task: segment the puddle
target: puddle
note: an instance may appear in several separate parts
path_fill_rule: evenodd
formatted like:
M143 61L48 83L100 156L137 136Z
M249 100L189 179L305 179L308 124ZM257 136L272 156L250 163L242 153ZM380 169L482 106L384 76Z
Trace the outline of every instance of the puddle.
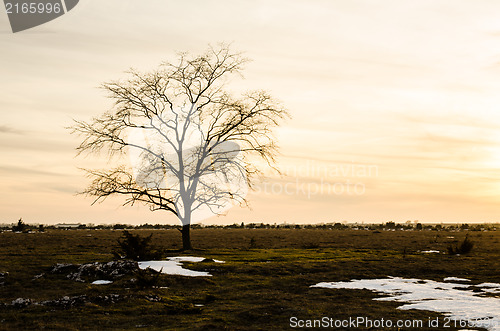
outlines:
M428 254L437 253L441 253L440 251L434 250L426 250L422 251L418 251L421 253Z
M105 280L97 280L93 282L90 284L99 285L104 285L113 283L113 281Z
M442 313L452 319L461 320L469 322L469 327L483 327L489 330L500 331L500 298L483 296L488 293L500 293L500 284L494 283L484 283L477 285L463 284L448 282L439 282L430 280L410 279L395 277L391 277L384 279L376 279L354 280L347 282L322 282L310 287L316 287L336 289L365 289L385 294L389 296L373 299L380 301L393 301L406 303L397 308L404 310L414 309L432 311ZM444 280L458 280L454 277L448 277ZM457 278L463 281L465 279Z
M139 268L143 269L150 268L157 271L161 272L165 274L174 275L189 276L193 277L202 276L213 276L207 272L201 271L196 271L184 268L183 269L182 262L190 262L195 263L200 262L206 259L202 257L178 256L180 257L171 257L166 260L162 261L144 261L138 262ZM219 263L224 263L224 261L217 260L213 260L214 262Z
M181 256L180 256L178 257L171 257L167 259L172 261L187 262L191 262L195 263L197 262L201 262L204 260L206 260L206 258L200 257ZM219 263L225 263L225 261L218 260L214 259L210 259L214 262Z
M468 279L456 277L447 277L442 280L444 281L451 281L466 282L470 282L470 280Z
M495 294L500 294L500 284L496 283L482 283L478 285L475 286L480 287L482 291Z

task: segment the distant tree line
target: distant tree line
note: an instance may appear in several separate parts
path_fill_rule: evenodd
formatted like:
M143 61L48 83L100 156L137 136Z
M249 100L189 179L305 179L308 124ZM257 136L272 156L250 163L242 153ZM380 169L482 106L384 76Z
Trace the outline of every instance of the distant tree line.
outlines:
M470 224L465 223L459 224L425 224L418 222L412 222L398 223L390 221L385 223L373 224L364 224L343 222L314 224L291 224L285 223L281 224L253 223L236 223L229 225L214 225L192 224L190 228L197 229L203 228L232 229L315 229L338 230L354 230L377 231L421 231L425 230L436 231L495 231L500 229L500 224L496 223ZM0 224L0 231L11 230L14 232L30 232L61 229L70 230L80 230L84 229L93 230L138 230L145 229L153 230L176 229L180 227L178 225L162 224L153 224L145 223L140 225L120 224L102 224L98 225L92 224L58 224L54 225L38 224L28 224L19 219L17 223L11 224Z

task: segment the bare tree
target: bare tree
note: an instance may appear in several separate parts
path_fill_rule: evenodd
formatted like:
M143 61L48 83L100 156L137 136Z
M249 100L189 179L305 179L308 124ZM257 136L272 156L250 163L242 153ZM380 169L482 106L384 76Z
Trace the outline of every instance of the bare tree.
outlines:
M227 77L239 73L247 60L238 53L232 53L227 45L221 45L215 49L211 47L205 54L192 57L185 53L179 54L178 63L163 63L156 70L146 73L130 71L131 77L124 81L115 81L101 85L115 102L113 109L89 122L76 121L71 131L82 136L83 140L77 148L78 153L107 151L111 157L129 155L129 165L124 164L112 169L87 171L92 183L82 193L95 198L93 203L103 200L112 195L123 195L126 199L124 205L132 205L139 202L149 205L151 210L165 210L176 215L182 223L183 250L192 249L190 237L190 223L203 218L208 214L220 214L231 204L246 204L246 194L255 179L261 172L255 164L256 159L263 159L269 166L273 166L276 149L271 130L288 114L266 91L256 91L245 94L239 98L234 98L224 90Z

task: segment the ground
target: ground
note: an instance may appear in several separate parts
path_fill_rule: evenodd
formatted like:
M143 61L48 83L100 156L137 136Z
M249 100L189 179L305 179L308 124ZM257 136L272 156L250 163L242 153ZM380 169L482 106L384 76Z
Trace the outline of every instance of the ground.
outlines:
M223 264L211 262L183 264L190 269L211 272L212 277L191 277L159 275L154 287L131 285L129 274L108 285L93 285L88 282L78 282L57 274L47 274L51 267L57 263L81 264L97 261L111 261L122 231L106 230L50 230L40 233L0 232L0 272L9 272L0 291L0 314L0 329L102 330L107 329L190 330L290 330L290 318L304 319L318 319L325 316L337 319L345 319L362 316L373 319L414 320L444 317L436 313L415 310L405 311L396 309L399 303L372 301L380 295L366 290L326 289L309 287L315 283L393 276L439 280L451 276L469 278L473 283L500 282L500 231L391 231L311 229L192 229L192 240L195 250L183 254L227 261ZM153 243L166 249L165 256L182 255L175 250L181 246L180 233L174 229L166 230L131 230L135 234L148 235L153 232ZM26 307L15 307L9 303L18 298L29 299L38 302L82 295L95 299L84 303L67 306L30 305ZM429 250L446 251L449 244L459 244L467 234L475 244L471 253L466 255L424 254L418 251ZM47 273L43 277L33 278L41 273ZM117 300L110 300L115 293Z

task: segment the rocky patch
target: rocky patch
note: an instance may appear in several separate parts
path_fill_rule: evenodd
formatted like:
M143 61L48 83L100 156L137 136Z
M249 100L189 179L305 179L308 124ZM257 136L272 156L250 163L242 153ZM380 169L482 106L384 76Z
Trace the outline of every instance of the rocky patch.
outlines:
M106 295L96 296L90 297L86 295L72 296L65 296L59 299L42 301L37 302L32 300L28 298L18 298L14 300L10 303L10 306L17 308L24 308L32 305L37 306L44 306L60 308L69 308L83 305L87 303L102 304L112 304L127 298L127 296L123 296L116 294L110 294ZM9 304L4 305L9 306Z
M138 266L137 262L129 260L116 260L118 261L102 262L96 262L84 264L75 264L59 263L54 266L47 272L51 274L62 274L66 275L66 278L76 281L81 282L93 281L99 279L115 280L126 275L132 274L138 270ZM43 276L43 274L35 276L35 280Z

